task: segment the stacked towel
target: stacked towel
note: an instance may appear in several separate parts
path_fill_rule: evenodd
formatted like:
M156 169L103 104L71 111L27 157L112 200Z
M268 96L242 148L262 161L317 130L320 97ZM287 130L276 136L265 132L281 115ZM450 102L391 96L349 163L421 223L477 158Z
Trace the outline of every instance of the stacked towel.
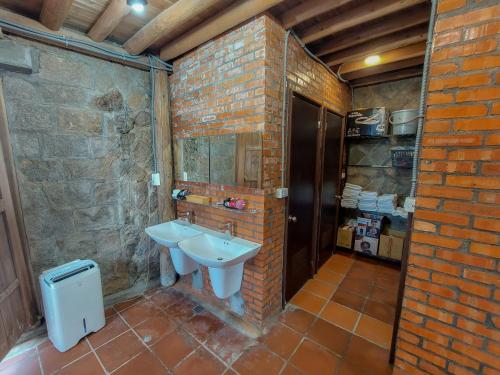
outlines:
M383 213L387 213L392 214L395 210L397 206L397 195L395 194L384 194L380 196L379 196L377 200L377 211Z
M363 211L377 211L377 192L366 191L362 191L359 195L358 206L359 209Z
M346 182L342 196L341 205L342 207L351 208L356 208L358 204L358 198L360 193L362 189L362 187L358 185L347 183Z
M407 218L408 214L408 213L405 208L401 207L397 207L392 213L393 216L399 216L403 218Z

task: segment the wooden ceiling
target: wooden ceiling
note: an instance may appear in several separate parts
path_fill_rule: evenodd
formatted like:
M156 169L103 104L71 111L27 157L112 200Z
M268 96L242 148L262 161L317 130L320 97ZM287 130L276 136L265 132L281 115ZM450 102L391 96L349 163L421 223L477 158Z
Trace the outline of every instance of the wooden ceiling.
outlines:
M0 7L39 21L49 29L58 30L61 26L88 34L90 38L99 42L105 39L123 46L129 53L137 54L147 50L160 53L161 58L168 60L174 59L198 45L246 20L266 11L287 28L292 28L305 43L309 49L343 77L350 80L353 86L363 85L420 75L424 56L430 8L430 0L149 0L144 14L135 14L126 4L126 0L0 0ZM364 62L365 57L377 53L382 60L375 66L367 66Z

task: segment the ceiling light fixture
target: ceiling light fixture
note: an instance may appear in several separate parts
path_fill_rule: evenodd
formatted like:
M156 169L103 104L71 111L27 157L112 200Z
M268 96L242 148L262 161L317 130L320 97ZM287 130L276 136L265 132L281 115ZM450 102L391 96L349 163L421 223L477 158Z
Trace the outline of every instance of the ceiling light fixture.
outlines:
M364 61L365 64L371 66L371 65L375 65L379 63L380 63L381 59L382 58L378 55L371 55L367 57L366 57Z
M147 4L147 0L127 0L127 3L130 7L131 5L132 10L137 13L143 13Z

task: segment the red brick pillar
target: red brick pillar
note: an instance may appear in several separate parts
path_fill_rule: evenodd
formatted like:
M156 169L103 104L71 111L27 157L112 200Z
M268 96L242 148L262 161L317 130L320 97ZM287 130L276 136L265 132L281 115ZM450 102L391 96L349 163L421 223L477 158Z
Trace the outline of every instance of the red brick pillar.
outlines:
M477 0L440 0L438 4L438 12L431 60L428 103L419 169L416 208L404 299L396 352L396 373L413 373L498 374L500 370L500 264L499 232L500 228L500 95L500 57L499 53L500 7L499 1Z

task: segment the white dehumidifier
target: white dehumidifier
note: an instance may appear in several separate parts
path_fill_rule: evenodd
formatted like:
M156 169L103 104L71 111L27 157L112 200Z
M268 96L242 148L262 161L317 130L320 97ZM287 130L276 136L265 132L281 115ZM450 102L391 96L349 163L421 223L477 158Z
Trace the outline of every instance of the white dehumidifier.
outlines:
M64 352L77 344L81 338L102 328L105 324L105 320L100 271L98 264L91 260L76 260L60 266L44 271L39 278L49 339L60 352Z

